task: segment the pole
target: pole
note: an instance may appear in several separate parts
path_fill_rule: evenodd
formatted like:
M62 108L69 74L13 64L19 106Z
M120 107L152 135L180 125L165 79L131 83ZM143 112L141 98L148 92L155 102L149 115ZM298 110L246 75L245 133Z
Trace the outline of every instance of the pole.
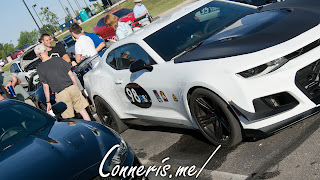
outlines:
M61 6L68 17L68 14L64 8L60 0L59 1L59 2Z
M35 9L36 5L35 3L33 6L32 6L36 14L42 25L43 27L43 24Z
M76 1L78 0L74 0L76 4L78 7L79 13L81 9L81 8L78 2Z
M75 12L70 3L69 0L67 0L69 4L75 15L75 18L77 16L76 12Z
M23 2L30 14L38 28L41 34L41 30L35 19L29 9L24 0L22 0Z
M85 0L84 1L85 3L88 8L89 8L89 7Z

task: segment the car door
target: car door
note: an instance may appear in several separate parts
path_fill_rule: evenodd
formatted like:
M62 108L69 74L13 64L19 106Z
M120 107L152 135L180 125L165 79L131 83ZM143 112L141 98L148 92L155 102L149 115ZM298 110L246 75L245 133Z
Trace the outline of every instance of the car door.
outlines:
M127 44L114 50L115 57L113 61L109 60L109 64L117 70L114 74L114 83L115 91L120 100L126 108L128 114L144 119L181 124L181 119L187 119L181 116L180 111L175 108L179 108L178 101L174 84L175 82L170 80L167 78L168 74L163 74L162 68L154 61L152 57L137 44ZM129 69L129 65L125 62L129 59L129 61L143 61L145 64L153 67L153 71L146 70L142 70L132 73ZM129 54L126 58L124 54ZM178 121L174 121L175 117Z
M10 67L10 73L13 75L18 77L21 81L20 85L24 87L27 87L28 85L28 80L29 74L27 72L23 72L19 66L19 64L17 63L13 63Z

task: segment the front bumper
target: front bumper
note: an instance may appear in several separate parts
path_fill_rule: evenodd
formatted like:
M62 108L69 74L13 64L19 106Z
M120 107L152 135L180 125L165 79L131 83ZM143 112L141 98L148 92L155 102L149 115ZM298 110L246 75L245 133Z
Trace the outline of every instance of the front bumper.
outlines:
M319 47L315 47L315 48L302 55L290 60L287 64L276 71L261 77L241 80L243 91L250 92L245 94L248 104L232 101L229 103L231 107L236 113L242 125L245 132L249 136L258 136L273 133L291 125L319 112L320 96L320 64Z

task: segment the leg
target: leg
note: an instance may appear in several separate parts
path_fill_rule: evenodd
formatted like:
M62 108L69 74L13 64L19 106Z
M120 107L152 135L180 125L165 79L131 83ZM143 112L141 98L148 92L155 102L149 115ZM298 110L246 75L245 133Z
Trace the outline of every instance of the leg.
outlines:
M87 109L84 109L79 112L82 116L84 120L91 121L90 117L87 111L85 110Z
M89 121L91 121L90 117L87 111L86 112L86 107L90 106L89 105L88 101L84 98L82 94L78 88L75 87L77 86L74 86L70 87L70 94L73 104L75 111L81 114L83 119Z
M64 90L57 94L56 95L56 102L63 102L67 105L67 109L63 112L61 116L65 119L68 118L73 118L75 116L72 102L71 98L70 98L66 89L64 89Z

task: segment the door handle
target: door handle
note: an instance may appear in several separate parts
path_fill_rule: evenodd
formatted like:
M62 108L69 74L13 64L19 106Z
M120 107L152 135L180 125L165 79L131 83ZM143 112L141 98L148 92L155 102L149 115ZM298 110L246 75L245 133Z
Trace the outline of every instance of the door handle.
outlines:
M115 84L122 84L124 82L121 80L117 80L116 79Z

